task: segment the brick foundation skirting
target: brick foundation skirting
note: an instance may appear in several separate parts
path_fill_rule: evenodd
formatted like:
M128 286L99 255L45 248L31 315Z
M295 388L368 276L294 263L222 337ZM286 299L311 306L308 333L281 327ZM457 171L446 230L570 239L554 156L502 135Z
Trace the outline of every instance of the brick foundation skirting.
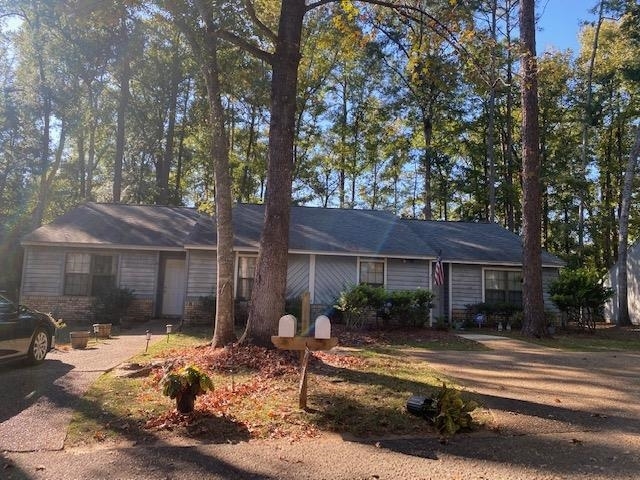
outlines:
M215 317L215 311L210 311L205 308L201 300L196 298L186 300L184 310L184 325L212 325ZM236 325L239 326L246 324L248 313L248 302L244 301L236 301L234 307ZM322 304L313 304L311 307L311 321L315 321L317 317L325 312L329 306Z
M92 297L80 296L43 296L25 295L21 297L20 303L43 312L50 313L57 319L61 319L65 322L84 324L90 324L94 322L94 316L90 309L93 299ZM143 298L135 298L129 308L126 316L123 320L130 322L142 322L153 318L154 304L153 299Z
M212 325L215 314L215 311L211 311L205 308L201 300L198 299L194 300L188 300L185 302L183 318L184 318L184 325Z

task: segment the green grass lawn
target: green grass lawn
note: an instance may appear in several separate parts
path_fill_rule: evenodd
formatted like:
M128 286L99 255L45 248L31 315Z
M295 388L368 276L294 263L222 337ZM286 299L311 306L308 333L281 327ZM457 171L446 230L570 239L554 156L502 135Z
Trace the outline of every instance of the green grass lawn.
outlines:
M130 378L119 376L117 371L102 375L84 396L70 426L66 445L73 446L110 441L146 442L166 438L194 438L209 442L226 442L260 438L313 436L325 431L357 436L414 435L438 435L429 423L406 412L406 401L413 394L431 396L444 383L454 387L451 381L430 368L427 363L403 354L407 348L467 350L484 349L479 343L459 338L455 333L427 329L357 332L335 331L340 339L340 348L327 352L315 352L309 368L307 410L298 409L299 357L295 354L249 347L237 347L213 350L208 345L211 335L210 328L173 333L169 343L162 339L150 345L148 352L133 357L130 361L145 365L159 365L139 377ZM509 333L509 337L554 348L578 351L640 351L640 329L601 326L593 333L571 330L558 332L553 338L529 339L514 331ZM195 415L182 416L175 411L174 402L162 395L158 383L163 374L161 366L173 362L197 365L211 375L215 390L197 398Z
M215 390L197 398L195 414L185 417L175 413L173 401L163 396L158 385L163 370L156 368L139 378L120 377L116 371L101 376L88 391L72 421L67 438L67 446L74 446L110 441L144 442L166 437L194 437L213 443L259 438L314 436L321 432L335 432L357 436L376 435L437 435L430 423L406 412L406 401L413 394L429 396L445 383L454 386L449 380L431 369L426 362L408 358L399 351L405 347L470 349L474 342L459 342L453 333L442 332L432 335L425 330L408 337L397 332L380 337L379 334L351 334L344 342L356 345L333 352L316 352L309 366L307 410L298 409L299 361L297 354L247 347L213 350L207 344L211 331L201 330L173 334L169 343L161 340L152 344L147 352L130 359L142 365L176 360L197 365L211 375Z

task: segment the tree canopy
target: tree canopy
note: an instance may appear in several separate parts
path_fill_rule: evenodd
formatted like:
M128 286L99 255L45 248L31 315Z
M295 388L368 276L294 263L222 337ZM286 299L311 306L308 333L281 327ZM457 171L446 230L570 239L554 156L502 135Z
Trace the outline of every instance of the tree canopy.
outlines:
M521 235L526 225L522 199L526 189L523 117L521 58L519 3L514 0L388 2L339 2L198 0L90 2L0 0L0 51L5 60L0 67L0 230L0 289L17 290L20 273L20 236L86 200L195 206L213 213L217 207L211 130L217 121L227 150L231 201L267 202L267 222L273 226L284 214L269 201L330 207L384 209L405 217L441 220L494 221ZM604 270L618 260L618 233L625 175L638 117L638 8L635 2L603 2L598 23L583 25L580 51L547 51L537 59L539 140L540 195L539 238L543 247L572 263ZM220 114L211 118L211 90L202 71L202 58L184 26L201 27L196 12L217 12L206 36L215 33ZM636 241L640 228L637 189L630 188L628 242ZM281 223L264 245L276 245L289 224ZM277 304L255 308L273 313Z

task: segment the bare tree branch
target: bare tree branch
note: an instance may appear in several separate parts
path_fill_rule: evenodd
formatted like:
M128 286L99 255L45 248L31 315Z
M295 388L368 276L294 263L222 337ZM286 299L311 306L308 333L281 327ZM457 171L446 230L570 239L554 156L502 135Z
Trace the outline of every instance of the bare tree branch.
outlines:
M267 26L258 18L252 3L251 4L251 0L243 0L243 3L251 20L258 28L262 32L275 44L277 41L277 34L274 32Z
M224 30L220 30L217 32L219 37L246 51L257 58L262 60L272 65L273 59L273 54L263 50L254 44L247 41L231 32Z
M306 11L310 11L311 10L319 7L325 5L332 3L336 3L340 0L320 0L318 1L310 4L306 7Z

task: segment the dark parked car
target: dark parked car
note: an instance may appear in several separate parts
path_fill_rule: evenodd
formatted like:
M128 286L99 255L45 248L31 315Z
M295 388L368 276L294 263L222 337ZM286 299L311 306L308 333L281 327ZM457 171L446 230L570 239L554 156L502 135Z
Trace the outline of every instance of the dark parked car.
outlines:
M30 363L35 364L42 362L49 351L54 347L55 341L56 322L50 316L15 303L11 301L4 296L0 294L0 361L22 358L26 358Z

